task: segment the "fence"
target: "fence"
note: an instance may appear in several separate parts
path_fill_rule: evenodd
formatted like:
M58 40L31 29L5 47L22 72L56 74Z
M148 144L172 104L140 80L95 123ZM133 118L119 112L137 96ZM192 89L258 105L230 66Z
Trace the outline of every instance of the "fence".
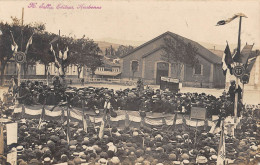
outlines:
M114 83L123 85L128 86L136 86L137 84L137 82L133 80L114 79L108 78L85 78L84 81L86 83ZM69 85L71 81L72 84L81 84L81 80L83 79L73 78L66 78L67 85L68 83ZM25 82L29 80L33 82L38 81L38 82L42 82L43 84L47 84L47 80L45 79L21 79L21 82ZM11 84L11 80L5 80L3 86L9 86ZM49 83L51 84L53 80L51 79L49 79Z

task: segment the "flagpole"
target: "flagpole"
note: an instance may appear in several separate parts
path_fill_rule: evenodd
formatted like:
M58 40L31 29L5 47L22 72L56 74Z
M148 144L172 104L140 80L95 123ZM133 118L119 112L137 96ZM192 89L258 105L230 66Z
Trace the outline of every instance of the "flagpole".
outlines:
M240 16L239 24L238 39L237 54L237 56L240 56L240 48L241 42L240 38L241 34L241 28L242 16ZM235 117L234 121L236 124L237 118L237 114L238 98L238 93L235 91L235 96L234 109L234 119ZM238 88L238 80L239 82L237 75L236 77L236 88L234 89L237 90Z
M3 127L2 123L0 123L0 155L4 155L4 140L3 129L4 125Z

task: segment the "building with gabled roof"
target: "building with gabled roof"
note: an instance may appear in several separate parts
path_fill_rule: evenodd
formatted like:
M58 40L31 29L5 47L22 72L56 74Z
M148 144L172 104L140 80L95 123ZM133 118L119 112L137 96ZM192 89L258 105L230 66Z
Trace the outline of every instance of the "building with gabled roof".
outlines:
M168 31L141 45L137 47L127 54L122 57L122 70L121 79L135 79L142 78L145 83L150 84L160 84L161 77L168 77L180 79L183 86L202 87L216 88L217 87L224 87L225 83L225 78L222 71L221 62L221 58L216 55L207 49L196 42L191 40ZM173 63L169 63L162 59L163 50L162 47L165 37L170 37L179 43L179 39L186 44L190 43L193 46L197 49L197 57L200 63L193 68L189 66L185 65L182 69L180 74L178 73L177 68L177 64ZM137 65L137 69L134 73L132 69L133 65Z

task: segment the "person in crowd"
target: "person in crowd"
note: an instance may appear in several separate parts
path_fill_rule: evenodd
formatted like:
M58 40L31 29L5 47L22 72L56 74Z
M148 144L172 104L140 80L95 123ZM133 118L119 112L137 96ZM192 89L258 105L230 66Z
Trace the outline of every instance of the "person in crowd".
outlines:
M54 88L58 88L62 85L61 84L60 80L58 76L56 76L54 82L53 80L53 84Z
M81 85L84 86L84 78L82 78L81 81Z
M238 89L236 89L236 84L234 80L233 79L230 83L232 84L230 85L228 93L229 93L231 100L233 103L235 100L235 94L238 93L238 101L240 101L242 97L242 90L240 86L238 84Z
M26 83L24 82L22 82L19 89L18 96L16 99L18 100L19 104L31 105L32 103L32 99L30 91L28 87L26 87Z

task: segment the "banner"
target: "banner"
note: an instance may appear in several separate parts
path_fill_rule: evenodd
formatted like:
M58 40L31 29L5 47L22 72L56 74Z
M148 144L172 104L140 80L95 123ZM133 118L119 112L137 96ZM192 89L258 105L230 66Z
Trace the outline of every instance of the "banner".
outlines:
M11 164L12 165L17 165L17 151L13 151L15 152L8 153L7 156L7 162Z
M18 124L16 123L9 123L11 124L6 124L7 134L7 145L10 145L14 143L17 143L17 136Z
M156 113L147 112L143 123L152 126L158 126L167 125L169 126L174 124L174 114L170 114ZM110 117L110 121L117 123L118 122L122 122L130 124L130 123L141 124L141 117L138 111L119 110L114 112L118 113L116 117ZM61 116L67 116L68 114L62 111L62 107L56 107L53 112L49 110L54 106L45 106L45 114L46 120L60 120L65 118ZM34 106L25 106L25 117L30 119L35 118L40 119L40 115L42 110L42 105L36 105ZM90 116L86 120L86 122L93 123L99 125L101 125L103 113L97 114L91 111L85 111L86 116ZM77 121L82 122L82 110L79 108L74 108L74 107L70 109L70 121ZM185 118L185 122L183 122L182 115L178 115L176 121L176 125L180 125L183 124L187 125L191 127L196 127L196 120L190 119L188 115ZM193 107L192 110L192 115L191 113L192 118L198 118L202 119L206 112L205 108L201 108ZM14 111L17 115L21 115L22 109L20 105L19 107L15 107ZM204 126L205 124L204 120L198 122L197 126ZM208 126L213 126L214 122L208 120ZM213 115L213 121L216 119Z
M191 113L190 118L193 119L201 120L205 120L206 116L206 109L204 108L196 107L192 107L191 109Z

